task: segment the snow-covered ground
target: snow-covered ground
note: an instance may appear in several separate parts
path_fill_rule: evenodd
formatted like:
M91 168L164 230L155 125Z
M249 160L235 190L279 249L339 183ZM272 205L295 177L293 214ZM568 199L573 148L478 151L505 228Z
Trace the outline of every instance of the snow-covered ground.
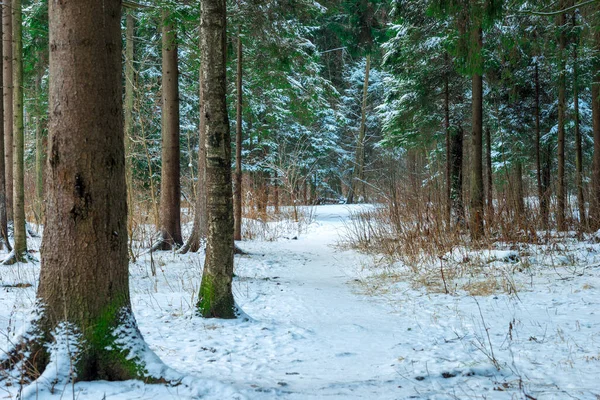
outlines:
M315 222L305 232L275 241L246 241L240 245L248 254L236 257L234 292L238 304L249 318L227 321L192 316L202 270L200 256L157 252L152 259L158 275L152 278L149 255L130 266L132 299L137 321L147 343L167 365L194 378L179 386L147 385L137 381L80 383L54 389L55 394L44 398L109 399L270 399L274 398L295 399L600 399L600 246L583 243L578 247L587 257L584 265L573 265L567 254L550 268L534 264L535 257L520 257L520 264L528 263L526 269L513 268L516 293L473 297L461 292L454 295L432 294L407 282L386 280L373 273L373 257L336 247L351 209L343 205L316 206ZM4 351L26 320L34 299L39 265L0 266L0 350ZM16 398L19 388L17 382L0 381L0 398ZM25 283L32 287L8 287Z

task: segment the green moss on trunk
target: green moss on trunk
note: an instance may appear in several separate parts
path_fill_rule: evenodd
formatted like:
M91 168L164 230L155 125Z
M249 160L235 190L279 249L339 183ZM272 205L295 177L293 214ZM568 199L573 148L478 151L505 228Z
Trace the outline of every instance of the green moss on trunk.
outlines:
M218 318L231 319L236 318L234 299L230 288L231 284L231 280L225 276L205 274L204 273L200 289L200 297L197 305L198 313L205 318Z

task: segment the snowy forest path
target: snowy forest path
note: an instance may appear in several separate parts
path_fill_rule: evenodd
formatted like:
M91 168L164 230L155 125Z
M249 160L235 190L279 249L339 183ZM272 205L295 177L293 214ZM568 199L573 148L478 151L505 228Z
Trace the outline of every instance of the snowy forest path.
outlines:
M280 384L304 398L311 392L328 393L333 396L356 395L353 389L373 386L381 390L384 386L397 384L395 379L400 378L392 367L394 348L402 339L402 331L407 329L398 325L396 319L390 317L390 308L356 292L355 272L361 269L365 260L363 256L353 251L343 250L337 245L344 233L345 225L353 208L342 206L317 207L314 224L307 232L293 239L270 243L250 242L244 244L251 254L240 258L238 262L246 276L238 275L237 298L246 291L243 281L254 274L268 284L262 285L257 295L240 302L240 307L254 319L262 321L268 320L279 326L292 325L302 332L302 340L289 344L295 349L296 357L285 367L285 360L279 360L287 375L282 375ZM259 263L260 270L251 269Z

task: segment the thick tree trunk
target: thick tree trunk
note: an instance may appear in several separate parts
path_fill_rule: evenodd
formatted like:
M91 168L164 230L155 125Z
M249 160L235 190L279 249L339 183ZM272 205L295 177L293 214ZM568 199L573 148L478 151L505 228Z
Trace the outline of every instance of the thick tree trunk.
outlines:
M476 240L481 238L483 234L484 202L483 173L482 148L483 124L482 125L483 99L483 82L481 73L482 63L480 60L472 77L472 132L471 145L472 149L471 156L471 184L470 182L471 196L470 227L471 237ZM475 48L473 51L476 57L482 58L482 32L481 28L475 28L472 33Z
M26 262L27 258L27 237L25 211L24 190L24 124L23 101L23 62L22 55L23 51L22 36L22 17L21 0L12 0L13 16L13 54L14 58L13 73L13 110L14 114L13 125L13 203L14 238L13 254L15 262ZM12 263L11 256L4 263Z
M180 206L181 197L180 176L179 114L178 66L176 32L169 11L163 11L162 18L162 78L162 163L160 209L160 227L162 244L158 247L162 250L168 250L183 245L181 233Z
M238 27L237 44L237 65L236 88L237 95L236 104L236 143L235 166L234 204L234 240L241 240L242 206L242 100L243 96L242 89L242 42L239 28Z
M587 221L584 195L583 172L583 162L582 139L580 128L579 101L578 60L578 47L576 43L573 49L573 85L574 107L574 129L576 149L576 157L575 161L576 167L576 176L577 198L579 221L579 231L586 231L588 226ZM574 15L574 25L577 23Z
M128 215L127 227L128 235L128 253L132 261L135 261L135 256L132 248L133 232L133 182L132 159L133 117L134 89L133 83L135 78L134 65L134 25L135 25L133 13L130 9L126 14L125 51L125 88L124 111L124 136L125 158L126 187L127 193Z
M368 53L366 57L365 74L363 89L361 111L361 121L359 129L359 133L357 141L354 166L347 199L347 204L351 204L355 202L355 198L359 187L363 189L360 194L362 194L364 200L366 194L364 188L364 173L365 151L364 146L366 131L366 110L368 95L368 91L371 57Z
M206 175L208 230L205 262L199 296L198 311L203 317L235 318L236 314L232 289L234 240L233 235L234 223L231 172L230 164L231 156L230 135L226 101L226 43L227 39L226 26L226 0L201 0L201 55L202 89L206 122Z
M13 221L13 62L12 11L11 0L6 0L3 4L2 10L3 28L3 57L4 61L3 68L3 79L4 91L3 95L4 111L4 135L6 190L6 204L8 221Z
M596 60L594 63L591 88L592 96L592 108L593 130L594 148L593 159L591 197L590 198L590 225L593 231L600 229L600 61ZM600 53L600 31L597 30L594 35L594 47Z
M24 336L22 347L30 371L42 372L50 361L71 356L70 351L78 351L72 367L73 376L56 376L53 368L52 380L92 380L96 379L119 380L141 377L144 373L140 354L135 352L143 343L131 311L128 279L126 201L122 110L120 0L80 0L76 2L49 2L50 52L50 93L49 156L47 174L47 204L46 224L41 253L41 272L38 293L39 314L29 335ZM55 341L59 341L59 346L49 346ZM2 367L10 367L8 359Z
M5 152L4 133L4 124L0 122L0 248L2 248L2 244L6 245L7 249L11 250L11 246L8 238L7 219L7 211L6 180L5 169L6 169L4 156ZM4 119L4 102L0 100L0 119ZM0 88L2 97L4 97L4 83L2 79L0 79ZM2 30L4 25L0 23L0 38L3 38ZM3 40L0 40L0 55L3 51ZM4 58L2 58L2 62L4 65Z
M452 214L456 225L460 227L464 226L464 213L463 190L463 138L464 134L463 129L460 125L457 129L451 129L452 134L450 158L451 158L451 194Z
M565 216L566 186L565 179L565 125L566 103L566 63L565 59L566 39L565 27L566 21L566 14L562 13L558 19L560 32L559 41L559 69L558 92L558 151L557 158L558 162L557 177L557 230L562 231L567 230ZM565 4L564 0L561 5Z

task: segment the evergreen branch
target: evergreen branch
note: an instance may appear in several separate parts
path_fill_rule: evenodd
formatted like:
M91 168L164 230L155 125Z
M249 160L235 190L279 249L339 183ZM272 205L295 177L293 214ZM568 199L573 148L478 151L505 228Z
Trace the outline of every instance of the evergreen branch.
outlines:
M146 5L138 3L133 1L127 0L123 0L122 5L124 8L133 9L147 8L151 8L151 6Z
M579 3L561 10L549 12L541 12L530 10L520 11L517 13L526 14L540 16L553 16L564 13L596 2L600 0L588 0L581 3Z

